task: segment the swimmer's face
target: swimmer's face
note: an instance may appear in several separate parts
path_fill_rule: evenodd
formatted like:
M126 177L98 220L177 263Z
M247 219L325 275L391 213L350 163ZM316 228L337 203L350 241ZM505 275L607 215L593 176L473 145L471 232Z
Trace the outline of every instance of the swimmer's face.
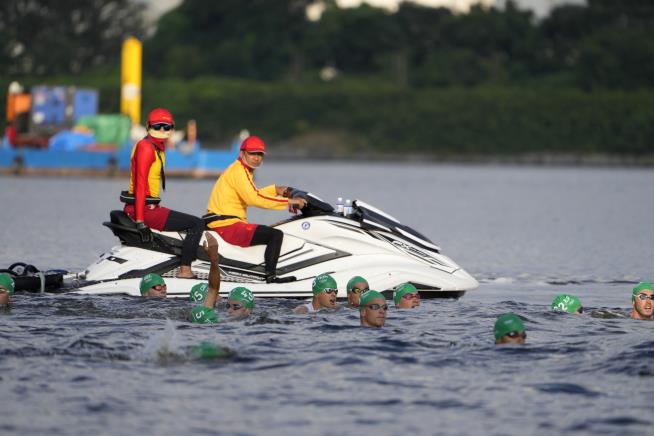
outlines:
M251 313L251 309L246 308L244 304L240 301L236 300L229 300L226 305L227 311L229 317L246 317Z
M359 308L360 298L361 294L370 288L363 282L358 282L352 285L352 289L349 291L347 296L348 300L348 306Z
M336 298L337 290L328 289L321 292L316 296L319 303L322 308L336 308Z
M9 304L10 300L9 294L6 288L2 286L0 286L0 306L5 306Z
M361 326L370 327L384 327L386 317L387 316L388 306L385 300L381 298L375 298L368 303L360 313Z
M167 287L164 283L164 285L157 285L149 289L147 293L144 295L145 297L166 298L167 294Z
M421 301L420 296L418 292L408 293L404 295L400 298L399 303L397 306L400 309L411 309L420 306Z
M264 153L260 152L253 152L241 151L240 154L241 158L245 163L249 167L254 169L259 167L262 165L264 157Z
M634 310L632 313L632 317L638 319L652 319L654 312L654 301L651 299L654 295L654 291L648 290L643 290L638 294L636 295L633 302L633 306Z
M526 341L526 332L510 332L510 333L496 340L496 345L511 344L524 344Z

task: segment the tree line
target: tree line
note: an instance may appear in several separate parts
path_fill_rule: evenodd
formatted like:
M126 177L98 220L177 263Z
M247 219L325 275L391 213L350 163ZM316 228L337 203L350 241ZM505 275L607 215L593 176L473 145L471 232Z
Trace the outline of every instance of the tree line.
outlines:
M185 79L213 75L268 81L309 81L317 79L319 70L330 68L342 77L378 76L405 88L494 85L577 87L586 90L599 88L634 89L654 86L654 3L646 0L588 0L586 5L567 4L555 7L547 17L538 21L531 11L519 8L513 1L507 1L504 8L474 6L466 13L455 13L444 7L430 7L404 1L394 13L365 4L355 8L341 8L332 0L186 0L160 17L153 32L147 33L143 18L143 5L133 0L69 0L58 2L43 0L4 0L0 6L0 67L10 75L34 75L45 77L55 74L80 74L98 68L114 68L119 60L121 39L130 34L144 39L145 71L154 76ZM318 20L307 18L307 8L317 3L324 9Z

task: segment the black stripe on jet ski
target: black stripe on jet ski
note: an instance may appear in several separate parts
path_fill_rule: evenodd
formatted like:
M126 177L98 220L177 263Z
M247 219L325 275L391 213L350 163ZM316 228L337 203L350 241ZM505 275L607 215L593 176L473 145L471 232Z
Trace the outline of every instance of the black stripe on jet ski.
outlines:
M180 257L173 257L173 258L153 266L149 268L137 270L131 270L124 273L116 278L119 279L140 278L147 274L152 273L156 273L162 275L177 267L181 265Z
M389 243L398 249L417 258L433 265L436 264L444 267L449 269L453 268L452 266L442 262L438 259L434 257L429 253L423 251L417 248L412 247L406 243L411 243L411 241L403 241L398 238L395 239L378 233L374 231L374 235L376 238ZM434 249L428 250L434 252ZM407 246L398 245L403 244Z
M277 267L277 275L279 276L290 273L297 270L305 268L330 260L332 260L344 257L351 256L351 254L336 249L334 253L330 253L290 265L282 267Z

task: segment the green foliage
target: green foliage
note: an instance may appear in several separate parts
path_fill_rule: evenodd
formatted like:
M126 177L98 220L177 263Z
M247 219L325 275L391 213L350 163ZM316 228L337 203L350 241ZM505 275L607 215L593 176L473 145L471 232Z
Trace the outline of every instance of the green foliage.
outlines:
M208 143L225 143L243 127L272 141L288 140L310 132L327 131L344 133L365 148L394 153L405 152L467 154L560 152L654 153L654 92L597 92L590 94L574 90L531 90L516 88L460 88L408 90L399 88L390 83L364 78L327 84L312 84L272 83L205 77L189 81L171 80L149 80L144 91L146 107L169 106L180 120L197 119L201 139Z

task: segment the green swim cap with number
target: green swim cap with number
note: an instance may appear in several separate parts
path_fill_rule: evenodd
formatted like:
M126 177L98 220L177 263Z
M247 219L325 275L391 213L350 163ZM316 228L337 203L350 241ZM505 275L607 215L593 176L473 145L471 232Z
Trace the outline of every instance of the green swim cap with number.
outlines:
M195 306L191 311L191 320L193 323L208 324L218 323L219 321L218 317L214 310L203 306Z
M495 323L494 330L495 338L499 339L504 336L513 331L520 332L524 332L525 328L523 323L519 317L516 314L510 313L499 316Z
M394 289L393 298L396 306L399 304L400 300L404 295L412 293L417 293L418 291L416 287L410 283L406 282L408 283L403 283L399 285Z
M238 287L231 290L228 296L228 300L233 300L241 302L246 308L250 309L254 308L254 296L252 292L248 289L244 287Z
M5 273L1 273L0 276L0 286L4 287L9 295L13 295L15 287L14 281L10 275Z
M575 296L564 294L556 296L551 305L551 309L556 311L560 311L570 313L575 313L582 306L581 302L579 298Z
M142 279L140 283L140 291L141 295L145 295L152 287L159 285L165 285L164 279L159 275L155 273L150 273L145 275Z
M632 295L632 301L634 301L636 297L640 292L644 290L648 290L654 292L654 285L650 282L641 282L633 288Z
M313 279L312 286L312 292L314 296L322 292L327 289L337 289L337 284L335 280L328 274L320 274Z
M360 283L365 283L366 287L369 287L367 280L360 276L354 276L348 281L346 286L347 292L351 292L355 285L355 284Z
M194 285L191 289L189 296L189 301L194 302L203 302L208 294L208 283L201 283Z
M368 290L361 295L359 305L360 311L363 311L365 308L372 300L380 298L386 301L384 295L381 293L377 291L373 290Z

